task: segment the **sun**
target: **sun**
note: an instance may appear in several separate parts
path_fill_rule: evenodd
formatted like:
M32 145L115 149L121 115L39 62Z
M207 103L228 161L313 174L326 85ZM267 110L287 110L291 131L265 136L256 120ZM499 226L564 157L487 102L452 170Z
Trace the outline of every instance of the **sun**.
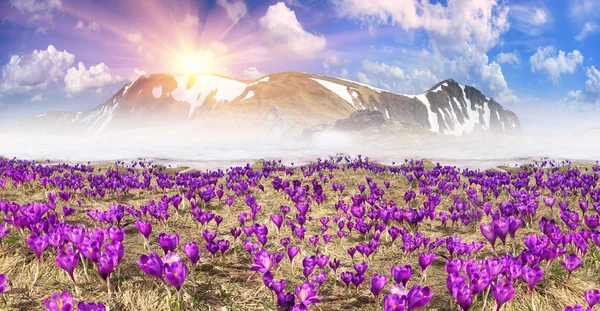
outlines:
M188 75L195 74L200 74L211 73L214 69L218 67L218 62L214 54L210 51L200 50L195 51L190 51L184 52L174 56L174 63L173 67L177 72L184 73Z

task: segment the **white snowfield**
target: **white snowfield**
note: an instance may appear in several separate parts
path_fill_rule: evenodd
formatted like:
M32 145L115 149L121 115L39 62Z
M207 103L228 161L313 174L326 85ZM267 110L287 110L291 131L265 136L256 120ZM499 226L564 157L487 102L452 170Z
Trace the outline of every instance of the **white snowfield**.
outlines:
M248 85L239 81L211 75L198 75L193 86L188 89L187 86L190 76L178 76L174 77L177 82L177 88L171 92L172 97L177 101L190 103L190 111L188 117L190 117L195 109L203 105L206 98L212 93L214 99L218 101L232 101L243 93Z
M251 98L255 95L253 91L251 90L250 90L243 99L244 100Z
M152 89L152 94L154 98L159 99L161 97L162 93L162 86L158 86L160 87L156 87Z
M351 95L348 91L348 87L347 86L331 82L324 80L313 78L309 78L312 80L317 82L321 85L337 95L347 102L356 110L358 110L358 109L354 103Z

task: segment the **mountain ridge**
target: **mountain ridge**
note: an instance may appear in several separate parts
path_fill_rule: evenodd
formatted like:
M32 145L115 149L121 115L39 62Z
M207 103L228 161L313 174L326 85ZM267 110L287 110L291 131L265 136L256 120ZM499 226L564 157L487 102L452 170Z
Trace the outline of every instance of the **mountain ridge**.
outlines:
M277 118L286 121L285 129L294 128L300 130L321 124L333 124L337 121L348 118L353 112L361 110L376 110L384 114L388 124L413 124L436 133L460 136L481 130L486 133L513 135L521 132L520 122L515 114L475 88L460 84L452 79L442 80L423 93L414 95L400 94L344 79L296 72L283 72L267 75L253 81L217 75L201 75L175 76L167 74L144 75L125 85L108 100L92 109L81 112L53 112L21 120L17 125L17 131L59 131L68 130L96 134L132 128L190 124L220 119L233 125L261 121L276 108ZM62 120L57 120L57 116L62 116Z

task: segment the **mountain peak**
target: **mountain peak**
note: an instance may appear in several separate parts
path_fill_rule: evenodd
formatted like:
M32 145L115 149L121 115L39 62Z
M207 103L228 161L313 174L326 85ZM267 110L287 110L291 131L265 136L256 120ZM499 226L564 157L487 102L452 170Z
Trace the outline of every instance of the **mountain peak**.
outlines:
M168 126L222 120L216 123L235 126L250 122L259 122L265 118L273 108L277 106L277 115L286 120L286 129L295 127L300 130L322 124L333 124L352 115L356 111L367 110L378 111L385 119L387 124L413 124L433 132L458 136L468 134L480 128L485 132L505 134L513 134L520 131L519 121L515 114L509 111L474 88L462 86L452 79L443 80L424 93L417 95L402 95L379 89L356 82L331 77L295 72L282 72L268 75L253 81L211 74L181 75L155 74L142 76L135 81L127 84L107 102L77 116L70 115L74 120L66 125L74 130L94 133L152 126ZM42 120L54 118L52 114L26 121L40 124ZM20 128L27 127L23 123Z

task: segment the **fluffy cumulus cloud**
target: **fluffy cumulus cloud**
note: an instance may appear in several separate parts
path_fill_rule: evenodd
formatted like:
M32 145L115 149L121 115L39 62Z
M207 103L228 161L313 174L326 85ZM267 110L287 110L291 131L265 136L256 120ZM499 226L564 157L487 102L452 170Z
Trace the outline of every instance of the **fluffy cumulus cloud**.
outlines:
M266 15L260 18L259 22L265 36L271 43L284 45L292 53L297 57L304 58L312 58L325 49L327 40L324 36L311 33L304 29L297 19L295 12L287 7L283 1L271 6L267 10Z
M539 47L536 53L530 57L531 68L532 72L543 72L547 73L552 81L556 83L560 80L561 74L575 72L577 66L583 63L584 56L577 50L567 53L561 50L559 51L553 46L548 46L544 48Z
M75 95L80 93L86 89L91 88L100 88L106 85L112 84L121 80L121 78L117 75L113 75L108 67L103 63L90 67L88 70L83 63L79 62L77 67L69 68L64 78L65 88L69 96Z
M587 69L586 75L588 79L586 82L586 87L588 91L600 93L600 71L599 71L593 66Z
M518 54L514 52L512 52L506 53L502 52L496 55L496 62L500 64L506 63L511 64L517 65L521 63L521 61Z
M217 4L223 8L226 12L228 17L232 22L236 22L240 20L247 12L247 8L245 4L242 0L217 0Z
M420 60L428 71L435 76L452 77L463 83L478 84L486 92L492 92L496 99L513 102L518 100L506 83L499 64L488 59L487 51L501 43L501 37L510 27L508 16L509 8L505 3L492 0L477 0L449 1L445 4L419 0L393 1L379 0L366 1L358 0L333 0L338 16L357 21L372 28L381 24L397 25L405 31L424 30L429 38L428 48L422 50Z
M260 78L266 75L266 74L261 72L255 67L250 67L244 71L244 76L246 79L255 80Z
M552 18L551 14L546 7L535 5L531 5L515 4L510 6L510 16L514 22L513 25L519 31L528 35L539 35L551 24Z
M0 93L14 93L25 92L37 89L42 89L47 87L49 83L56 82L63 78L67 69L74 63L75 56L65 50L61 51L57 50L54 46L50 45L46 50L34 50L31 54L17 55L11 56L10 60L2 69L2 81L0 85Z
M378 84L377 86L383 87L392 91L409 94L418 94L428 89L439 81L437 77L429 71L425 71L414 69L406 71L397 66L391 66L387 64L369 60L364 60L362 63L362 68L367 72L376 74L379 76L385 76L378 81L374 81L367 78L371 83Z

